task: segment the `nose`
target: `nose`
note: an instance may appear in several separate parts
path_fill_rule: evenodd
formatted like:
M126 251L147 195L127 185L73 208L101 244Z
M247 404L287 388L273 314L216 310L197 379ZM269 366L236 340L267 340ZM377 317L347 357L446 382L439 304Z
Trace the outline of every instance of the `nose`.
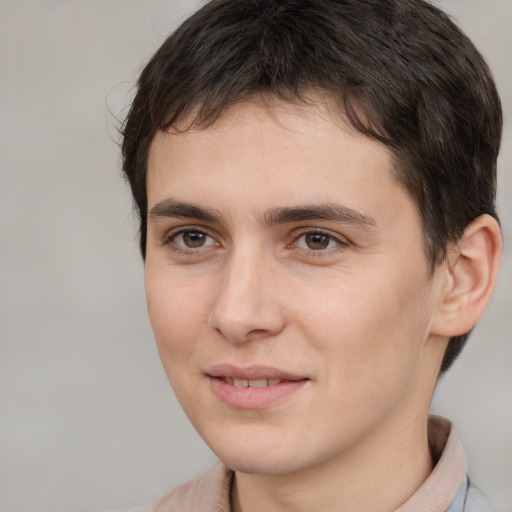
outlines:
M256 339L261 339L273 336L281 332L285 325L285 317L278 298L280 293L276 288L277 274L275 267L269 259L253 252L246 251L245 253L233 254L225 261L217 294L212 307L210 321L212 328L218 332L226 339L232 342L241 343Z

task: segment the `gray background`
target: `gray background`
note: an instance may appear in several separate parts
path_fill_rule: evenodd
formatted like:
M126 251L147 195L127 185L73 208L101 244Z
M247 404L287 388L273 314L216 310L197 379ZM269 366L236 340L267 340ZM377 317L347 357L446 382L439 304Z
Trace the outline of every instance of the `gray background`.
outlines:
M129 195L119 171L117 120L124 115L138 70L174 26L197 6L196 0L33 0L0 0L0 503L1 512L77 512L121 508L144 503L209 466L214 457L197 436L178 407L162 371L146 315L143 287L143 267L139 257ZM453 14L489 60L500 89L505 110L505 133L500 165L500 208L507 249L492 304L457 364L440 383L432 409L451 418L457 423L468 453L472 477L502 507L512 507L512 261L511 257L512 183L512 77L510 72L512 4L511 0L447 0L439 3Z

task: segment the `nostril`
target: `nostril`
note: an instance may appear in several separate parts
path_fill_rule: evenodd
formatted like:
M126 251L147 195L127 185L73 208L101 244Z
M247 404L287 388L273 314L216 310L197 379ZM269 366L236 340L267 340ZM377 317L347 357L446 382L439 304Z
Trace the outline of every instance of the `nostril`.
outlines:
M267 335L270 332L264 329L253 329L246 335L249 337L255 337Z

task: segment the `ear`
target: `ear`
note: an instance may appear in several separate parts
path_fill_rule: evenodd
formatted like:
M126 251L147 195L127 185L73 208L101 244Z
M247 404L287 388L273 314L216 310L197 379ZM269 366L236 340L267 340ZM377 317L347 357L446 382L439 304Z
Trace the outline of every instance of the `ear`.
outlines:
M482 215L467 226L460 240L449 248L447 259L440 270L443 281L443 286L437 310L431 326L431 334L448 337L461 335L470 331L482 315L490 299L498 273L499 262L502 250L502 239L499 225L495 218L488 215Z

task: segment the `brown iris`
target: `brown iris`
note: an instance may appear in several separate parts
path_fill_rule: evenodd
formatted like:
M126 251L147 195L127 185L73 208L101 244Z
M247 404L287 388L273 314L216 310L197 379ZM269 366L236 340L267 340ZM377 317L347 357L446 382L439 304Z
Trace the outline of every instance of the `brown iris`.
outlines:
M306 244L310 249L315 250L321 250L327 248L330 242L331 238L327 235L319 233L310 233L305 235L305 240Z
M186 246L190 248L197 248L203 246L206 240L206 234L199 232L190 231L183 233L183 241Z

